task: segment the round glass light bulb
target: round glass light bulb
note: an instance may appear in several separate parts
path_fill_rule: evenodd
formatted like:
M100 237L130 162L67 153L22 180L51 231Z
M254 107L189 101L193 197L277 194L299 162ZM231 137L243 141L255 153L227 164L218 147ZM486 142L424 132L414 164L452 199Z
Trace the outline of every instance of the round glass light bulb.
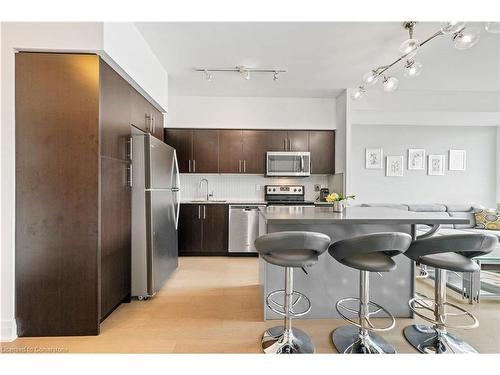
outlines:
M500 22L487 22L485 26L485 29L487 32L495 34L500 33Z
M376 72L374 71L367 71L363 76L363 82L368 86L370 86L374 84L378 81L378 76Z
M466 24L465 22L457 21L453 21L451 22L445 22L441 23L441 31L445 34L453 34L459 31L464 28Z
M412 57L417 53L417 50L420 45L419 41L416 39L411 38L413 39L408 39L402 43L399 47L399 51L404 55L408 55L407 57L411 58Z
M454 35L453 39L455 48L459 50L465 50L470 48L476 44L479 40L480 34L480 30L476 28L467 28Z
M404 68L404 76L407 78L413 78L417 77L421 74L423 67L422 63L410 60L407 60L407 61Z
M400 81L396 78L394 77L388 77L384 79L383 84L383 90L386 92L392 92L396 90L398 86L399 82Z
M361 86L358 87L358 88L354 90L351 94L351 98L354 100L359 100L364 97L364 96L366 92L365 88Z

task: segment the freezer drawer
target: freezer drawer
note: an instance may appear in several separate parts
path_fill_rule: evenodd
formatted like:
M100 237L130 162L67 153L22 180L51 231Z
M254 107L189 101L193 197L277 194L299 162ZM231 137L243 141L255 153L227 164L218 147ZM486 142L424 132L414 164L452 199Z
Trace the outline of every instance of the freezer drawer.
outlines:
M254 244L255 239L259 236L259 217L258 206L242 206L229 206L229 212L228 251L231 253L252 253L256 252Z

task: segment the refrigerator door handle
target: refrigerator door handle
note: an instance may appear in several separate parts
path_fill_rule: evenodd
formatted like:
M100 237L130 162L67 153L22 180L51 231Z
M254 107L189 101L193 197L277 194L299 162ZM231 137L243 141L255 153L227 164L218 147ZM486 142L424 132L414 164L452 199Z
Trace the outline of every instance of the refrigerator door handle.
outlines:
M174 167L175 179L175 183L173 186L172 190L174 194L177 198L176 210L175 219L175 227L176 231L178 229L178 225L180 213L180 178L179 171L178 162L176 154L176 151L174 151Z

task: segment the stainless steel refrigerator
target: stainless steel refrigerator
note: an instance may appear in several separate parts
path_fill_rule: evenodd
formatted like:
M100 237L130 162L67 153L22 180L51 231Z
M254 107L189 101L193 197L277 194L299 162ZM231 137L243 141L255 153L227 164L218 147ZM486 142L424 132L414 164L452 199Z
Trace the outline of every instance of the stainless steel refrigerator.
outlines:
M177 267L178 263L178 241L177 232L180 204L180 185L178 164L175 149L150 135L132 127L132 276L132 294L142 300L154 296Z

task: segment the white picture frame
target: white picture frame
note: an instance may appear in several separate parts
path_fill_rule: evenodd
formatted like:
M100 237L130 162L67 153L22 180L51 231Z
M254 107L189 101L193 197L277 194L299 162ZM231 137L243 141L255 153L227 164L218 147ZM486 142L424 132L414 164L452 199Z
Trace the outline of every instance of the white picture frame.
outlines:
M425 149L408 149L408 170L425 170L425 166L426 162L425 153L426 155Z
M386 176L389 177L401 177L403 176L403 172L404 166L403 156L399 155L397 156L387 156L386 159Z
M465 171L466 169L466 150L462 150L450 149L449 152L449 170L458 171Z
M438 176L446 174L444 173L445 167L445 155L428 155L428 175Z
M365 168L368 169L382 169L383 157L383 149L381 148L366 148L365 151Z

